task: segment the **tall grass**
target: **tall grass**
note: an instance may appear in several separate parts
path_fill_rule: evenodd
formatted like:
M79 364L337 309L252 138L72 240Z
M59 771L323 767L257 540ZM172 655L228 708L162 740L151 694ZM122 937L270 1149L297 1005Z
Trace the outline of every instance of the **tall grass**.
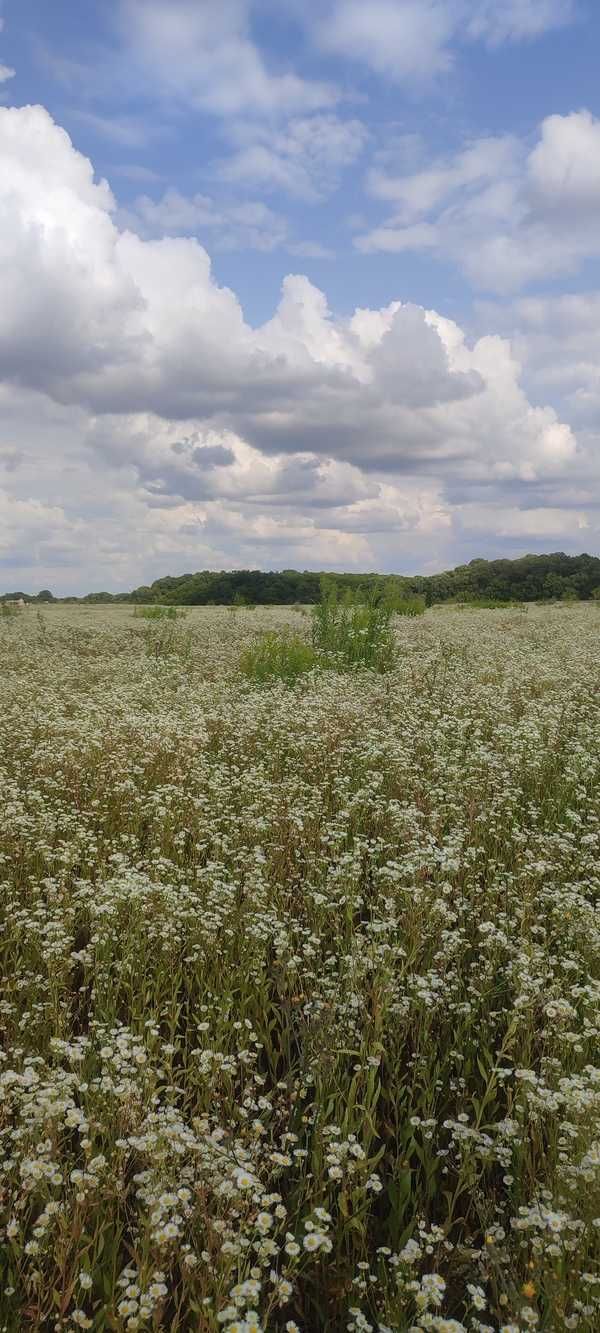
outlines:
M516 610L527 609L527 604L500 598L483 596L479 597L474 596L462 601L457 602L456 606L458 610L481 610L490 609L494 610L511 609Z
M349 594L340 599L335 584L324 582L321 601L314 606L312 616L312 645L329 665L348 668L363 667L382 672L390 670L395 661L395 643L392 625L393 606L383 601L377 602L373 599L362 602Z
M312 608L312 646L298 634L270 632L261 637L258 643L244 649L240 659L240 669L244 675L261 682L276 678L291 681L301 674L316 667L340 671L361 668L374 670L380 673L390 671L397 657L392 621L396 607L395 603L373 599L361 600L358 594L347 593L340 599L334 582L324 580L321 601ZM410 602L400 614L420 614L420 605L417 599L416 610Z
M157 605L141 605L134 608L133 617L153 622L164 621L172 621L184 618L187 614L187 609L169 605L155 604Z
M300 675L313 669L316 664L317 658L313 648L297 634L269 632L261 636L258 642L247 647L242 653L240 659L240 669L243 675L260 683L276 678L289 682L294 680Z
M402 597L393 597L390 603L392 611L396 614L402 616L414 617L424 615L426 608L425 600L422 596Z

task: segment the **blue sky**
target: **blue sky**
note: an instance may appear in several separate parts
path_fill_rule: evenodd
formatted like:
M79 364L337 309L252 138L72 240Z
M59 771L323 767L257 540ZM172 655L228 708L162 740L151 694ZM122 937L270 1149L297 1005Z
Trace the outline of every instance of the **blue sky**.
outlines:
M600 266L600 9L586 0L262 0L86 0L0 0L0 254L5 302L0 317L0 585L74 590L124 587L181 569L231 566L436 569L470 558L548 549L599 551L598 462Z

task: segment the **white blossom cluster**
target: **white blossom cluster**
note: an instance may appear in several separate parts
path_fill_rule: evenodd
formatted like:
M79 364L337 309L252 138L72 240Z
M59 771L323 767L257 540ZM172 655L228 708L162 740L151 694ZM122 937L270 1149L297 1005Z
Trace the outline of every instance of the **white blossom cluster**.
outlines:
M552 1333L600 1329L600 716L596 691L600 616L593 605L516 610L437 609L397 623L398 661L391 673L312 671L295 683L253 684L238 673L239 653L267 628L311 633L303 610L198 609L167 630L132 617L130 608L54 607L0 624L0 977L0 1331L74 1329L222 1333Z

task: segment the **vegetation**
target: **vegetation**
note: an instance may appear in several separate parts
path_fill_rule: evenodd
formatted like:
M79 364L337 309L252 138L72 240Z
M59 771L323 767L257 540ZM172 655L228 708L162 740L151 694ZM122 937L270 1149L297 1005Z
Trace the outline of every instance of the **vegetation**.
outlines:
M348 592L343 599L339 599L336 582L324 579L319 603L313 608L313 644L326 663L339 669L361 667L374 669L381 672L391 669L395 656L395 642L391 624L392 608L390 603L373 599L363 602Z
M150 623L145 623L142 634L147 654L156 659L177 657L184 660L190 657L193 651L193 637L188 629L181 625L179 616L151 618Z
M327 576L334 579L340 593L360 591L360 595L402 599L423 598L428 605L446 601L464 601L474 598L488 598L496 602L558 600L567 593L579 600L591 597L595 588L600 587L600 558L588 555L570 556L560 553L545 555L529 555L517 560L474 560L451 571L431 576L411 576L368 574L338 574ZM296 602L314 604L320 600L322 575L310 572L284 571L277 573L238 570L224 573L204 572L160 579L150 586L136 589L131 595L133 600L172 602L180 604L227 604L239 597L258 605L292 604Z
M318 668L341 671L360 667L382 671L392 669L395 655L394 637L391 626L391 609L383 604L365 603L348 594L340 601L334 581L328 581L323 588L321 600L312 610L312 647L299 633L267 632L241 653L240 666L242 673L255 681L262 682L276 678L292 681L305 672Z
M414 617L425 613L427 603L425 597L421 595L409 596L397 596L392 590L392 595L390 601L391 608L395 614L405 616Z
M245 652L311 654L310 629L332 642L363 608L333 600L329 590L313 621L285 609L193 610L185 620L138 618L109 607L61 607L0 619L0 794L5 815L0 833L1 1164L0 1326L7 1333L88 1328L116 1333L296 1333L527 1333L600 1328L600 933L598 922L600 827L600 719L595 704L598 623L596 606L432 612L382 621L398 647L390 670L292 672L285 690L252 672L241 687L238 663Z
M244 675L258 682L264 682L275 677L289 681L295 680L298 676L314 668L317 658L311 646L297 634L268 632L253 645L249 646L242 652L240 660L240 669Z
M413 616L424 614L425 606L423 599L378 599L372 595L365 598L358 592L347 592L340 598L335 579L324 577L321 586L321 598L312 610L312 647L298 634L267 632L257 642L244 650L240 659L240 668L243 674L257 681L266 681L275 677L290 681L305 672L317 668L340 670L363 668L384 672L392 669L397 654L392 622L394 614Z
M403 602L407 609L422 602L430 605L448 601L481 602L494 606L516 602L535 602L588 599L598 596L600 588L600 558L585 554L572 557L560 552L546 555L528 555L516 560L503 559L491 561L477 559L446 572L429 576L384 575L373 573L328 575L335 583L340 595L348 592L362 597L395 601L398 612ZM66 602L81 601L88 604L106 604L132 601L137 604L204 605L234 605L238 606L314 604L320 601L322 576L318 572L235 570L225 572L203 571L178 577L168 576L125 593L95 592L80 598L64 598ZM0 600L23 598L26 602L57 601L47 589L33 597L23 593L6 593Z
M455 603L459 609L466 610L474 610L491 609L496 610L521 607L525 603L517 602L513 602L492 597L476 596L472 596L466 600Z
M178 608L172 605L148 605L134 608L134 617L154 621L169 620L173 621L182 617L187 613L182 608Z

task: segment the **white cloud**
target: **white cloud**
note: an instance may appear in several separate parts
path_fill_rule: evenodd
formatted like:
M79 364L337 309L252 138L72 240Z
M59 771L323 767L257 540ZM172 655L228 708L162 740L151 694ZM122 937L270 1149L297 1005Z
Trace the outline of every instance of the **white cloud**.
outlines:
M270 126L240 122L231 127L230 133L236 146L231 154L218 165L218 176L229 183L258 185L264 190L284 191L310 201L324 197L337 187L342 171L356 161L362 152L368 137L365 126L356 118L344 120L332 113L290 119L283 129L277 130Z
M566 116L550 115L542 123L540 140L528 157L526 165L528 183L533 193L538 195L545 208L552 212L571 214L568 222L572 223L572 210L592 210L597 224L600 202L600 120L595 119L589 111L583 110Z
M369 174L368 187L374 196L395 203L394 213L381 224L357 237L355 243L363 252L417 250L433 250L457 263L474 285L488 290L509 291L538 280L576 272L586 258L600 255L600 123L586 110L565 115L551 115L542 122L539 139L533 149L512 137L487 138L470 143L453 157L437 160L420 171L395 175L376 167Z
M216 5L190 0L120 0L118 12L120 28L128 49L129 59L153 81L153 91L221 116L235 116L249 111L263 114L290 113L330 106L336 101L336 91L326 83L302 78L289 69L270 70L251 35L247 0L220 0Z
M131 218L133 224L147 229L149 234L176 235L197 235L208 234L212 248L222 250L250 248L266 252L285 244L288 230L286 219L259 200L239 203L218 203L211 197L199 194L187 196L170 186L159 200L154 200L144 194L134 202Z
M518 162L520 144L511 136L481 138L471 142L452 158L438 160L411 174L395 176L375 166L368 174L368 188L373 197L394 203L399 217L408 223L443 204L445 200L462 191L479 192L491 182L513 175Z
M77 559L85 534L85 525L83 519L69 520L60 506L50 506L37 499L19 500L0 488L0 579L4 585L10 583L15 553L19 553L19 573L21 572L22 550L27 550L31 567L47 568L49 562L57 564Z
M331 108L343 98L342 87L330 81L305 76L298 71L305 47L300 31L293 56L266 57L260 43L258 21L268 21L273 0L220 0L216 5L204 0L116 0L106 9L117 41L98 58L86 61L47 50L42 52L47 67L71 89L93 90L114 103L115 94L127 105L132 88L159 101L193 108L226 119L249 115L273 119ZM392 82L419 86L452 70L462 46L475 41L491 47L531 40L572 21L577 15L576 0L446 0L300 0L287 0L283 18L296 21L310 44L340 61L340 85L347 82L348 72L341 62L352 63Z
M330 5L317 4L308 10L314 38L322 49L354 60L382 76L397 82L412 84L430 80L446 73L452 68L457 43L468 41L479 41L490 47L532 39L572 21L576 12L571 0L424 0L352 0L336 0Z
M537 396L549 394L563 404L568 416L577 426L581 439L585 442L589 432L593 433L588 445L598 457L600 445L597 433L600 427L600 291L590 291L553 297L545 295L522 298L506 306L491 304L480 307L479 318L487 323L491 318L510 335L525 369L528 382Z
M330 13L317 22L315 35L322 48L364 63L379 74L398 80L414 81L447 71L453 61L448 47L455 28L453 6L444 0L371 0L367 5L361 0L337 0Z
M468 20L466 29L468 36L476 40L482 40L488 45L493 47L508 42L516 42L535 38L546 32L569 24L575 17L575 6L572 0L501 0L477 0L476 4L467 6L472 12Z
M317 241L291 239L287 217L268 207L261 199L234 203L231 199L217 201L211 196L199 194L187 196L170 186L160 198L155 200L146 195L139 196L130 209L119 210L118 221L147 236L205 236L213 251L252 250L268 252L281 247L294 256L316 259L334 258L334 252Z
M92 168L41 108L0 111L0 150L3 160L0 194L6 224L1 228L4 303L0 312L0 340L7 376L65 402L82 403L99 412L151 411L166 417L197 418L236 431L267 452L310 451L361 460L365 466L402 467L449 454L468 457L478 448L482 412L500 396L495 415L496 447L523 462L545 436L546 424L529 415L518 386L520 368L500 341L488 358L485 339L470 351L458 328L413 306L394 304L380 314L379 339L364 335L364 314L349 322L331 317L324 295L304 277L287 277L276 316L255 331L246 324L235 294L213 282L208 255L194 239L144 240L132 232L119 232L111 216L114 205L107 183L94 183Z
M579 465L574 436L552 408L532 405L523 390L519 357L501 337L483 337L471 345L456 324L414 305L393 301L381 310L358 309L350 320L330 313L325 295L300 274L286 278L277 311L260 329L248 326L234 292L215 283L207 252L192 238L146 239L118 226L112 193L42 108L0 109L0 365L0 461L3 491L18 501L10 547L26 573L30 545L44 569L71 586L89 585L93 565L104 571L101 582L125 586L172 567L245 563L383 565L409 558L412 565L438 558L455 531L457 496L497 505L526 491L528 508L561 509L556 493L572 482ZM49 546L30 535L47 526Z
M567 534L576 540L585 540L583 535L590 526L587 515L582 511L557 507L535 508L523 508L499 506L494 509L494 528L499 539L513 538L540 539L548 541L561 540ZM466 507L460 516L464 529L477 533L484 533L489 526L491 512L473 507Z

